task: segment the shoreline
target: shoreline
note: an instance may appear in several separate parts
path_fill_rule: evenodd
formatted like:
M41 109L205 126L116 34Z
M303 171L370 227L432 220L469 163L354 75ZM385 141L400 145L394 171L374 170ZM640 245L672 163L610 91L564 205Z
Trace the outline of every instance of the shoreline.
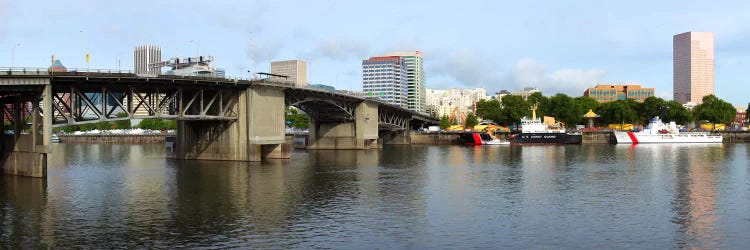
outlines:
M174 136L170 134L130 135L102 134L92 135L57 135L61 143L71 143L94 144L100 143L107 144L158 144L165 143L167 137ZM455 133L436 132L438 133L415 133L411 134L411 144L420 145L445 145L458 144L456 140L457 136ZM582 131L582 144L612 144L612 131ZM750 131L714 131L710 134L724 136L723 143L736 143L750 142ZM307 135L299 135L287 134L287 142L294 144L294 137L304 137ZM499 137L509 133L498 133Z

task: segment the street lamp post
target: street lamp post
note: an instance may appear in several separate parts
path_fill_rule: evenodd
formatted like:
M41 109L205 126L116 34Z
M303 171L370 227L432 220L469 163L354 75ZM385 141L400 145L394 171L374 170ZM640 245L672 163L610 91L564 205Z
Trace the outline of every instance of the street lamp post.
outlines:
M188 42L195 43L196 45L196 55L197 57L201 56L199 54L199 41L197 40L191 40Z
M90 34L84 30L80 30L79 32L81 33L85 33L86 35L86 40L87 44L86 51L85 59L87 66L87 73L90 69L90 63L89 65L90 57Z
M18 43L12 47L11 52L11 68L15 67L14 66L14 52L15 48L20 46L21 44L22 43Z

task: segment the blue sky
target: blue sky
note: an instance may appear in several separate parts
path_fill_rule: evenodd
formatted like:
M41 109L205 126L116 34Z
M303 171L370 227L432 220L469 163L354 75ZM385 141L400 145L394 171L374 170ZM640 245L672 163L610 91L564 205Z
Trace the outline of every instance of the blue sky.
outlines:
M428 88L483 87L493 92L502 89L514 90L526 86L537 86L548 96L558 92L578 96L587 87L598 83L634 83L656 88L657 96L671 100L672 82L672 35L688 31L712 31L715 36L715 91L718 96L736 105L746 106L750 99L750 85L746 81L750 53L750 2L740 1L411 1L407 0L355 1L331 0L307 1L188 1L155 0L149 1L56 1L0 0L0 66L10 66L10 50L17 42L14 64L18 66L48 67L52 53L69 68L86 68L84 56L88 45L91 55L91 68L117 69L119 58L123 69L132 69L132 48L141 44L154 44L162 46L163 58L201 54L215 56L216 66L225 68L230 76L246 76L251 64L256 71L268 71L269 60L303 59L310 62L309 78L312 82L332 85L340 89L361 89L361 59L391 51L422 50L424 57Z

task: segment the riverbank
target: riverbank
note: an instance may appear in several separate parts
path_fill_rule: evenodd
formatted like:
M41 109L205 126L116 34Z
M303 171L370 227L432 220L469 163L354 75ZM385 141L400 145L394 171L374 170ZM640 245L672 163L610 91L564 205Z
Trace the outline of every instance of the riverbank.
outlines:
M94 144L100 143L103 144L162 144L165 142L165 138L171 135L121 135L113 134L105 135L101 134L97 135L93 135L58 135L59 140L60 138L60 143L71 143Z
M437 133L415 133L411 134L411 138L412 144L436 145L457 144L458 133L435 132ZM582 131L582 144L610 144L615 143L614 139L612 136L612 131ZM750 131L714 131L710 134L723 136L723 142L728 143L739 143L750 142ZM510 134L506 132L495 134L499 138L508 138Z
M112 144L160 144L165 142L165 137L171 135L103 135L57 135L60 139L60 143L84 143L93 144L97 143ZM418 145L449 145L458 143L457 139L458 133L444 133L411 133L411 143ZM612 131L584 131L582 134L582 144L608 144L613 143L611 135ZM737 143L750 142L750 131L715 131L711 134L724 136L724 143ZM286 135L287 144L293 145L297 148L304 148L304 143L295 139L294 135ZM507 138L510 133L496 133L497 137L502 138Z

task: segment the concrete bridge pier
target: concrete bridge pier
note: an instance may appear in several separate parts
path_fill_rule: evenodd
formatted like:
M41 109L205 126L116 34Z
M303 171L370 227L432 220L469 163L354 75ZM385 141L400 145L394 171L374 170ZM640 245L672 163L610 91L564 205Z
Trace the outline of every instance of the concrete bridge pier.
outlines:
M310 116L310 124L308 132L308 142L307 149L312 150L323 150L328 149L332 150L361 149L369 149L378 148L378 104L365 101L357 105L353 112L354 118L352 121L343 122L335 121L323 121L314 116Z
M411 139L410 132L407 128L403 130L389 131L381 131L381 138L383 142L383 144L400 145L407 145L411 144Z
M177 121L177 132L173 157L177 159L247 161L258 161L277 158L284 159L290 157L290 145L285 142L284 123L285 102L283 89L265 86L254 86L241 92L231 106L226 108L227 112L238 114L234 120L193 120L181 119Z
M47 154L52 132L51 102L52 98L51 85L47 84L42 87L41 93L29 92L4 99L1 107L10 113L10 117L6 117L5 112L1 113L3 122L0 126L0 131L4 132L0 137L0 152L1 156L0 161L2 168L1 174L15 175L31 177L47 177ZM11 134L5 134L6 129L12 130ZM6 122L10 124L10 128L5 127ZM30 123L30 127L26 126Z

